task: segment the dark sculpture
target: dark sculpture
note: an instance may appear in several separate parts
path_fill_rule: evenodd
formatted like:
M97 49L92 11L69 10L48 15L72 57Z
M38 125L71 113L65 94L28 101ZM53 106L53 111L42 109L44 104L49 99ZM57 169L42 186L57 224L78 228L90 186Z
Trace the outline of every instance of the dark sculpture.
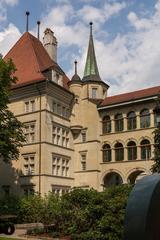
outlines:
M124 236L123 240L160 240L160 174L153 174L155 175L147 176L137 182L132 191L129 197L129 198L126 211L125 220Z

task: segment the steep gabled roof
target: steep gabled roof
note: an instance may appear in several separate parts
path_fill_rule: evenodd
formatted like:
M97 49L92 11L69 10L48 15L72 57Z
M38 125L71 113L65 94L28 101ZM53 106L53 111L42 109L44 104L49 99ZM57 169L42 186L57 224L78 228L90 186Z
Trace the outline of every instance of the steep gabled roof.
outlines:
M18 79L16 85L22 85L37 81L45 80L45 76L44 76L43 72L51 68L61 70L63 77L64 75L63 79L64 87L67 88L67 83L69 80L58 65L58 64L53 61L52 60L49 56L47 52L40 41L35 37L28 32L25 32L4 58L5 60L10 59L12 59L15 65L17 70L16 69L15 75Z
M108 97L105 98L99 107L107 106L117 104L128 102L150 97L155 96L159 94L160 94L160 86L156 86L151 88L139 90L138 91L130 92L122 94L112 96Z

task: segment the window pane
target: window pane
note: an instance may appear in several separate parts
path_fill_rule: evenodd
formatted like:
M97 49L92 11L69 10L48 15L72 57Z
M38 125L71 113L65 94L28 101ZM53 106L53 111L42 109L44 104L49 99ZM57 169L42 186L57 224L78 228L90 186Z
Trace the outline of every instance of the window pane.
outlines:
M140 116L140 127L142 128L146 128L150 126L150 114L148 109L143 109L145 110L141 111Z
M127 120L128 130L136 129L136 114L134 112L130 112L127 117Z
M117 143L115 146L115 159L116 161L120 161L124 160L124 149L122 144L121 143Z
M105 116L103 119L103 124L102 122L103 126L103 133L110 133L111 131L111 121L109 116Z
M122 114L117 114L115 117L115 131L123 131L123 118Z
M111 151L110 144L109 146L108 144L104 146L103 149L103 162L107 162L111 161Z
M97 93L97 89L96 88L92 88L92 98L96 98Z
M151 158L151 147L150 142L146 139L142 141L141 144L141 158L142 160L146 160Z

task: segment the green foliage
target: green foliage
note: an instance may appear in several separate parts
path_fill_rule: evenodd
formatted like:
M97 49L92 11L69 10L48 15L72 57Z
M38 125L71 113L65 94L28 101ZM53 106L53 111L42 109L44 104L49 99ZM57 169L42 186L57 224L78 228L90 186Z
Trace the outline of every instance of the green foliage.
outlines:
M10 214L17 215L17 213L19 209L20 202L20 198L16 196L10 196L6 197L6 195L4 198L4 196L0 198L0 215L5 215Z
M45 233L48 228L47 232L50 236L70 236L74 240L94 240L118 240L122 239L124 217L128 196L130 192L132 187L127 185L119 186L108 188L103 192L98 192L94 189L90 189L84 190L75 188L71 192L64 195L61 198L51 194L43 198L38 195L31 196L27 198L20 199L18 205L16 209L18 217L18 221L22 223L31 222L40 222L48 225L52 224L51 228L49 227L43 229ZM35 229L30 234L40 234L43 230Z
M128 197L131 187L124 185L106 189L107 190L103 192L98 192L92 189L88 190L75 189L67 195L63 196L61 202L65 210L64 214L63 223L61 231L66 234L72 236L72 239L97 239L115 240L122 239L124 217L125 209Z
M15 68L14 65L10 59L8 62L3 61L5 60L0 59L0 155L6 163L13 159L17 159L19 154L19 148L25 140L22 129L22 125L20 121L19 122L10 110L9 112L7 105L9 102L10 91L11 87L16 81L16 77L14 77Z
M153 173L160 173L160 122L159 124L153 133L154 135L154 163L151 170L152 170ZM160 109L160 97L159 95L157 102L157 105Z
M25 197L21 199L20 203L20 207L18 213L18 217L19 221L23 223L28 222L26 223L35 222L43 222L43 215L45 212L45 199L44 199L38 195L30 195L29 197Z

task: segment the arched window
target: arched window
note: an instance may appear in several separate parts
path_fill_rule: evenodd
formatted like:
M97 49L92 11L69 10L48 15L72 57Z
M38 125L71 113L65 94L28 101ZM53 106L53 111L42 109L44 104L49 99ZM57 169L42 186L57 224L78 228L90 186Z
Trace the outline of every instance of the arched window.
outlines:
M122 178L118 173L114 172L111 172L107 174L104 178L104 188L105 188L109 187L123 184L123 182Z
M109 116L105 116L103 119L103 124L102 122L103 128L103 134L108 133L112 132L111 131L111 121Z
M103 162L107 162L111 161L111 148L109 144L105 144L103 147Z
M124 149L122 144L120 143L116 143L115 146L115 161L123 161L124 159Z
M123 131L123 116L120 112L120 114L116 114L115 117L115 131Z
M145 139L141 141L141 158L142 160L146 160L151 158L151 148L150 141L146 139Z
M131 130L136 129L136 116L135 112L131 111L133 112L128 113L127 118L127 124L128 130Z
M140 114L140 127L142 128L146 128L150 126L150 113L148 109L145 109L141 111Z
M136 160L137 158L137 147L135 142L134 141L130 141L127 145L128 155L128 160Z

